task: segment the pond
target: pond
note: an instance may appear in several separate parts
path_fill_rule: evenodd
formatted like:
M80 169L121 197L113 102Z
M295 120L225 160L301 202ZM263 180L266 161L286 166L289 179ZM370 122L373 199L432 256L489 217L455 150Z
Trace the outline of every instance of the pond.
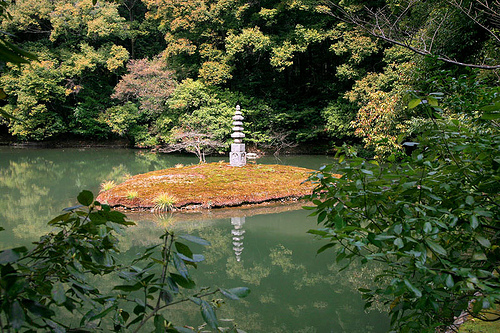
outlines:
M157 244L165 228L204 237L212 243L202 251L207 260L191 272L199 286L209 285L230 288L244 285L251 289L251 295L241 302L228 301L218 311L219 318L233 318L241 329L250 332L386 332L389 328L388 316L379 305L369 312L363 310L364 303L356 289L370 286L369 282L382 268L363 266L350 268L341 272L327 252L316 256L316 250L324 244L305 232L316 226L314 218L310 218L307 211L300 209L300 204L283 206L271 205L262 207L167 215L132 213L127 215L138 224L128 229L119 242L123 257L132 258L147 246ZM102 182L113 180L119 183L131 175L165 168L196 163L196 157L156 154L146 151L127 149L35 149L0 147L0 223L6 230L0 233L0 247L4 248L27 244L37 240L40 235L51 230L45 223L60 213L61 209L75 204L77 194L85 188L97 193ZM324 156L285 156L277 160L272 156L259 159L257 163L285 164L315 169L334 160ZM168 318L177 323L185 323L195 327L203 322L196 306L182 306L169 311ZM213 158L208 161L218 161L225 158Z

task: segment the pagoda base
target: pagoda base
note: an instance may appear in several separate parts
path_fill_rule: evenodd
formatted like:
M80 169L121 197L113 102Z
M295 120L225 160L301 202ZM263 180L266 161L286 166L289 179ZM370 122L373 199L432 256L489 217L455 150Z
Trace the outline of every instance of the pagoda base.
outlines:
M246 164L246 159L245 144L237 143L233 143L232 145L231 143L230 161L230 165L233 166L238 166L238 167L247 165Z

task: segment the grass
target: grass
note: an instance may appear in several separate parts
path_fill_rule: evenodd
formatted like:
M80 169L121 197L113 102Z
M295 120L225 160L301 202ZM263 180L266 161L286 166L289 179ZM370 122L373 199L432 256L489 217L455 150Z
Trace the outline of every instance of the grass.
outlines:
M121 206L128 208L149 210L155 208L162 209L156 198L162 193L167 193L176 199L171 204L173 208L216 208L260 203L270 201L293 200L310 194L314 185L305 181L313 170L291 166L275 165L248 164L243 167L232 167L227 163L220 162L164 169L134 176L110 190L101 193L97 200L108 203L112 206ZM133 190L138 192L137 198L132 202L126 199L127 193Z
M458 333L496 333L500 332L500 320L492 321L485 321L477 319L470 319L460 326ZM500 317L500 307L498 304L495 310L490 310L489 314L484 314L488 320L494 320Z
M167 193L162 193L157 196L153 200L155 204L154 209L154 210L159 211L171 211L174 207L174 205L176 201L175 197Z
M138 197L138 192L136 191L129 191L126 196L127 199L132 200Z
M110 181L106 181L102 183L101 184L100 186L102 191L108 191L112 189L116 186L116 183L112 180Z
M500 322L497 321L493 322L489 322L477 320L471 321L473 320L470 320L460 326L459 333L496 333L500 332Z

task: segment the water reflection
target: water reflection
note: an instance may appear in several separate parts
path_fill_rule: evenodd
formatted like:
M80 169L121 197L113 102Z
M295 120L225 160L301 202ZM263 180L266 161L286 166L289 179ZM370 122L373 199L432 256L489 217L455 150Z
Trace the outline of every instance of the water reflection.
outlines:
M245 229L244 231L243 226L245 222L245 217L232 217L231 220L231 225L233 226L233 230L231 230L232 237L233 243L233 250L235 253L236 257L236 261L240 262L241 260L241 255L244 249L243 244Z
M45 223L61 212L63 208L76 204L76 197L80 191L85 189L98 193L101 182L110 181L119 183L131 176L150 171L173 167L178 164L187 165L196 164L198 160L195 156L157 154L147 151L132 149L84 148L45 149L22 148L0 146L0 224L7 230L0 234L0 248L4 248L29 243L37 240L40 235L51 230ZM327 156L283 156L280 161L271 156L258 159L259 164L274 164L279 163L316 169L327 162ZM208 163L228 159L223 157L210 157Z
M217 286L224 287L249 286L252 291L248 298L240 302L228 302L219 309L218 318L235 318L239 328L249 332L386 332L389 328L386 314L379 311L364 313L363 303L357 291L361 287L368 287L372 277L382 271L380 267L356 267L341 272L326 252L316 257L316 251L322 244L304 232L316 226L314 219L307 218L307 212L299 209L304 203L286 206L272 205L225 210L155 215L144 213L126 213L137 224L119 236L123 260L130 261L147 247L157 244L165 228L181 233L190 233L209 240L212 244L206 248L191 247L197 253L204 253L206 260L192 273L198 286ZM135 150L117 149L81 149L23 150L0 147L0 223L7 231L0 233L0 244L2 248L28 244L49 230L46 223L61 212L61 208L73 206L80 190L89 189L96 193L101 182L112 180L119 183L127 176L182 164L197 163L194 157L160 155ZM201 324L199 309L188 304L169 309L168 316L174 323L185 323L195 327ZM282 163L318 169L326 159L321 156L284 157ZM258 163L277 163L271 159L259 159Z
M304 232L315 225L314 219L307 218L307 212L300 210L285 211L278 213L263 213L271 207L261 207L260 214L252 214L252 210L230 210L230 217L227 212L185 215L181 218L175 214L167 218L144 214L131 234L125 235L124 243L129 236L134 243L129 246L129 253L136 253L138 247L154 244L163 229L163 221L167 219L171 229L178 233L188 232L209 240L212 244L206 248L192 246L195 252L204 254L206 260L192 273L198 286L211 285L225 287L248 286L252 291L249 297L240 302L227 302L218 311L219 318L230 318L235 320L239 328L249 332L387 332L389 321L382 305L367 314L363 309L363 303L357 289L370 287L372 276L382 273L382 268L375 266L359 266L339 272L340 266L333 264L327 253L316 256L316 251L322 244ZM198 312L187 306L174 309L172 320L196 327L202 323Z

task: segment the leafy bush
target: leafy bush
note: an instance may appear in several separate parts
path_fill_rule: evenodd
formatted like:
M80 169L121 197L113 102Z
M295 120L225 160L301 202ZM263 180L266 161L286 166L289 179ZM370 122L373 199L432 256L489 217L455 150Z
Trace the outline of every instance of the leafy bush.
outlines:
M112 132L116 133L121 136L126 135L130 130L136 124L139 117L139 111L136 105L132 102L128 102L123 105L115 106L107 109L101 116L102 121L104 122L111 128Z
M310 179L318 184L312 196L314 213L324 228L308 231L329 241L318 252L333 248L336 260L351 262L359 258L362 263L377 261L386 263L386 270L376 278L378 289L361 289L368 308L374 299L382 299L390 309L392 327L399 332L434 332L436 327L453 324L453 317L466 310L475 315L500 301L500 280L497 269L500 258L499 237L500 195L500 133L496 119L500 118L500 100L497 89L483 96L483 102L490 100L491 104L479 109L470 103L467 115L445 117L438 103L438 95L416 98L409 102L409 108L418 107L427 111L434 127L418 138L419 148L401 162L392 157L384 164L359 158L346 160L341 157L338 169L331 165L325 167ZM339 179L333 176L333 171L343 176Z
M182 240L204 245L210 244L205 240L191 235L176 235L167 231L160 237L163 243L147 248L142 255L127 265L117 265L116 255L119 251L115 231L135 223L126 220L125 215L95 201L92 192L84 191L78 195L79 205L65 209L63 214L48 222L57 230L42 237L32 250L22 247L0 251L0 306L1 330L20 330L31 332L43 330L60 332L71 331L85 331L99 329L118 332L130 331L137 332L144 330L146 322L151 321L155 332L195 332L190 329L173 325L164 316L164 310L175 303L192 302L199 306L203 318L209 327L216 329L218 324L214 305L204 299L218 293L234 301L249 294L248 288L218 289L197 288L186 266L195 266L204 259L203 255L193 253ZM100 276L114 274L120 281L108 294L102 293L93 283L92 276ZM80 319L68 324L60 314L65 310L71 312L72 318Z
M343 100L339 100L330 103L322 112L322 116L326 121L326 127L330 134L334 137L341 139L346 137L350 137L354 136L354 129L351 123L356 117L357 110L356 106Z

